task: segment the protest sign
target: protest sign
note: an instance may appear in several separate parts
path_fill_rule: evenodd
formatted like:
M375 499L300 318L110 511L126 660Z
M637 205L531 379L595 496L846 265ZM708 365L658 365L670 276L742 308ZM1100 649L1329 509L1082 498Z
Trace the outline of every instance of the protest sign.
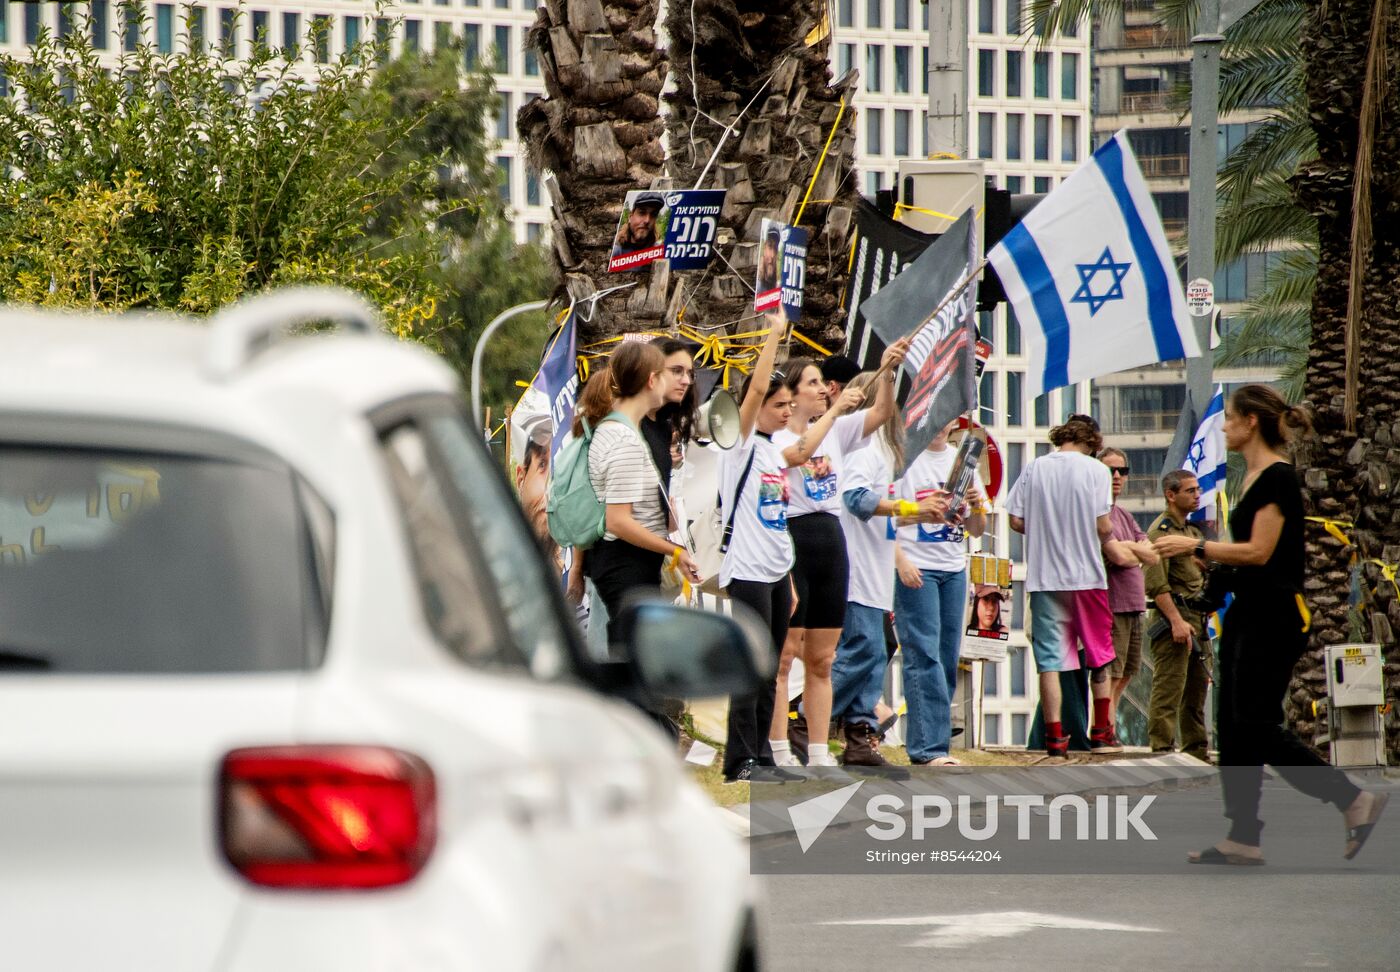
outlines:
M628 191L621 213L608 266L610 272L638 270L664 258L673 270L704 269L711 259L726 190L701 190L661 191Z

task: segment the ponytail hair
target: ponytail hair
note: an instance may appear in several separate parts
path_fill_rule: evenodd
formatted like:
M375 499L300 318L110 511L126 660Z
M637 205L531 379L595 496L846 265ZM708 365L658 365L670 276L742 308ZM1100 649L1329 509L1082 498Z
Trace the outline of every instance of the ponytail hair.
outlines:
M581 391L575 410L572 427L573 434L577 439L584 434L583 421L587 421L590 428L596 428L599 422L612 411L614 397L612 389L613 381L609 367L606 366L592 373Z
M903 415L896 408L890 416L881 426L879 430L881 440L889 451L893 461L893 469L896 473L904 466L905 452ZM846 384L846 389L865 391L874 385L877 372L865 371L858 374Z
M1298 438L1311 432L1313 425L1310 410L1304 405L1291 405L1271 386L1256 383L1242 386L1233 393L1230 399L1232 409L1239 415L1257 417L1259 434L1267 445L1277 450L1283 449Z

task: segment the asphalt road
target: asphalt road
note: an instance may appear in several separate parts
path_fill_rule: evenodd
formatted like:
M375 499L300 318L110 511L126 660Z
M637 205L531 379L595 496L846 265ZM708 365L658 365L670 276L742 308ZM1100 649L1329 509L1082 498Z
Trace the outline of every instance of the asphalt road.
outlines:
M1110 969L1400 969L1400 800L1395 799L1357 860L1342 862L1343 832L1337 812L1270 781L1266 785L1262 816L1267 822L1263 847L1270 864L1262 868L1208 867L1185 864L1185 851L1210 844L1223 832L1218 789L1212 786L1177 793L1154 809L1152 823L1160 838L1141 873L1031 874L939 874L936 868L893 868L882 874L818 874L763 877L766 957L768 969L813 972L844 969L921 970L946 961L958 968ZM1397 796L1394 782L1384 787Z

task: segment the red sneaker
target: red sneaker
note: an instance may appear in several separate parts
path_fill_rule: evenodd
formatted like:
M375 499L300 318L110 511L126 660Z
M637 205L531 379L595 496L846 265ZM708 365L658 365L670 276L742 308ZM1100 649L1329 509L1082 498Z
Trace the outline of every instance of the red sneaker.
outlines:
M1053 737L1046 735L1046 751L1049 757L1065 757L1067 756L1070 737L1066 736L1058 737Z
M1112 726L1091 729L1090 740L1090 752L1096 754L1114 754L1123 752L1124 748L1117 738Z

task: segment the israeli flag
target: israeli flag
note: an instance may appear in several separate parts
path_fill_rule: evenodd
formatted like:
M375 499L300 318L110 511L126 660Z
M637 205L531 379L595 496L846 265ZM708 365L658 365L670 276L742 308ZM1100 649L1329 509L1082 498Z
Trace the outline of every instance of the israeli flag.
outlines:
M1227 460L1224 430L1224 403L1223 386L1218 386L1187 451L1184 467L1195 473L1201 488L1200 505L1190 518L1194 523L1216 519L1215 507L1217 495L1225 486L1227 474Z
M1200 352L1178 274L1157 210L1123 131L1119 132L1016 225L988 254L1024 331L1031 368L1028 383L1033 397L1065 385L1151 363L1198 356Z

